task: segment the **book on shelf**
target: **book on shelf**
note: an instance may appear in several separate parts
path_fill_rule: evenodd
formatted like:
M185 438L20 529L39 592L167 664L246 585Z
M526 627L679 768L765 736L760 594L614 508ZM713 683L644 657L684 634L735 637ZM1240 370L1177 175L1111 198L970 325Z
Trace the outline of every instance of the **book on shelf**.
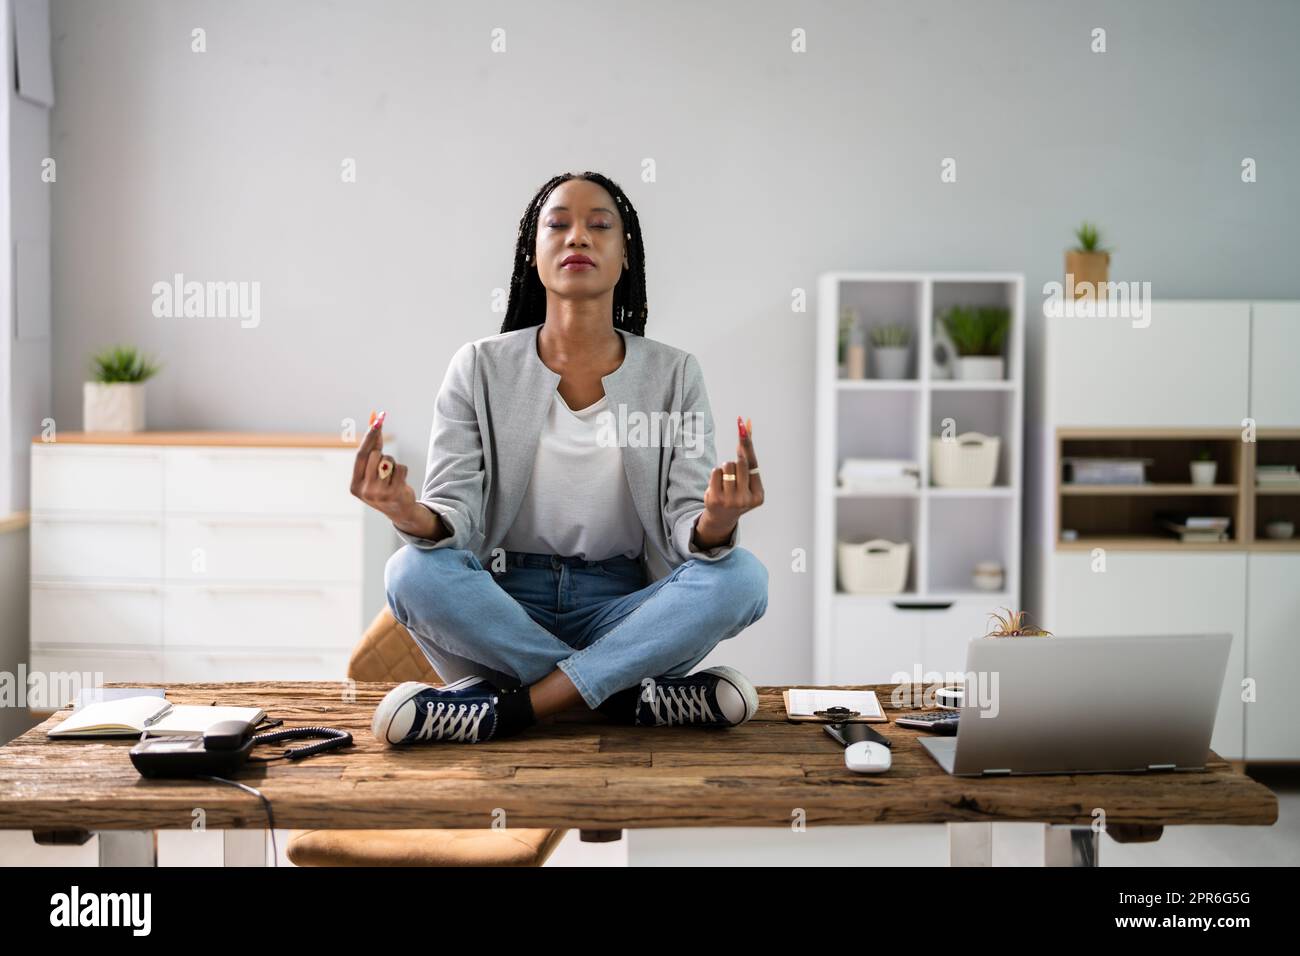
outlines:
M1089 456L1067 456L1062 458L1064 469L1063 481L1067 484L1087 484L1114 485L1145 484L1145 467L1152 463L1154 459Z
M917 462L908 460L858 458L844 458L840 466L838 476L839 486L843 489L853 491L892 490L919 489L920 468Z
M1159 526L1186 542L1216 542L1229 540L1229 531L1231 524L1231 518L1222 516L1192 515L1181 513L1161 512L1156 517Z
M1295 464L1282 464L1280 465L1257 465L1256 470L1256 484L1260 487L1281 487L1300 486L1300 472Z

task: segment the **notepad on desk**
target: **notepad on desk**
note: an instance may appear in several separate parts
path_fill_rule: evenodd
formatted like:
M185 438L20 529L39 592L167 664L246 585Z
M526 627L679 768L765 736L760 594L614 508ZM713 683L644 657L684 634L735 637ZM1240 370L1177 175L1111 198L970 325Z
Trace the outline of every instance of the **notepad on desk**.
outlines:
M826 718L816 716L816 711L823 711L839 706L858 713L856 717L846 718L851 722L888 722L874 691L853 691L810 688L790 688L782 692L788 721L822 721Z
M152 696L137 696L86 704L46 734L51 738L138 736L147 730L150 735L202 735L208 728L222 721L237 720L257 724L266 714L258 707L180 705Z

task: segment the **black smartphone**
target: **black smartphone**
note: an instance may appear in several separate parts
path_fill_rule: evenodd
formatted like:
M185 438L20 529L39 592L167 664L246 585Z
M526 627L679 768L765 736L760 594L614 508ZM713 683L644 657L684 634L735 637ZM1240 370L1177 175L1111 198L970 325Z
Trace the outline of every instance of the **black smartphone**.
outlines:
M889 739L880 734L872 728L870 724L862 722L839 722L824 724L824 731L846 747L853 743L864 741L873 741L892 749L892 744Z

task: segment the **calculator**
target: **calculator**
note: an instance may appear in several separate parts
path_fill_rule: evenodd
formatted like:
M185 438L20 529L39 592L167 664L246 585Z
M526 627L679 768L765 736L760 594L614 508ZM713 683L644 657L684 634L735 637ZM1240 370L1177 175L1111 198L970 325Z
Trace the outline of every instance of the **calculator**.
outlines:
M895 725L922 729L942 735L956 735L958 728L959 711L945 710L908 713L894 717Z

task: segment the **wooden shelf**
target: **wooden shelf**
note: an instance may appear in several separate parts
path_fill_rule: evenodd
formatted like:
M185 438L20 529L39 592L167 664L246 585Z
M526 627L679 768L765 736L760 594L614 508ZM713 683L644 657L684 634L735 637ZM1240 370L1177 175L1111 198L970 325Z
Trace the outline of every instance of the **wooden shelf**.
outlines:
M1082 536L1072 541L1057 541L1057 551L1084 551L1099 547L1112 549L1164 551L1205 550L1217 551L1230 550L1245 550L1245 542L1232 540L1220 542L1185 542L1171 536L1145 535L1108 535Z
M1249 549L1255 551L1300 551L1300 538L1278 540L1272 539L1255 539L1249 544Z
M1262 496L1271 496L1276 495L1280 496L1291 495L1300 495L1300 487L1262 487L1256 486L1255 493Z
M1239 486L1235 484L1218 484L1206 486L1193 485L1189 483L1156 483L1120 485L1079 484L1061 483L1061 494L1072 496L1135 495L1181 496L1188 495L1226 496L1238 494Z

